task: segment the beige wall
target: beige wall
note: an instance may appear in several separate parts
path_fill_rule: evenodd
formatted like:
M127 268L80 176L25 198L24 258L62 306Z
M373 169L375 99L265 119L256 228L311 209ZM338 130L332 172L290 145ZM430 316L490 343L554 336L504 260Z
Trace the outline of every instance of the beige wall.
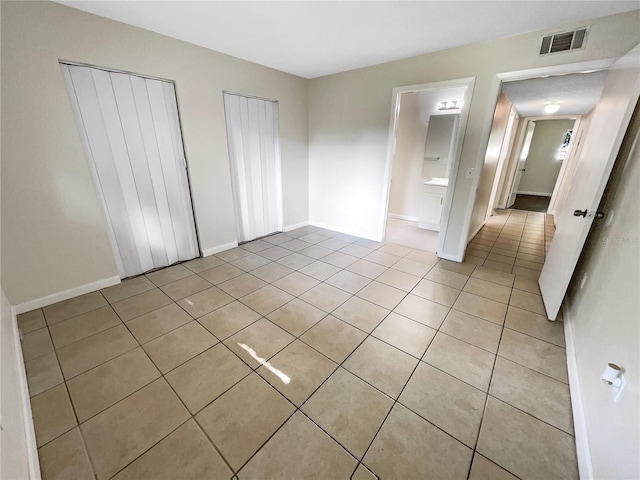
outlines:
M496 74L554 65L621 56L640 41L639 11L589 21L591 28L587 49L564 54L539 57L538 52L540 31L429 54L316 79L310 81L309 102L310 221L371 238L379 238L382 232L386 202L384 198L388 132L390 120L392 89L396 87L470 77L476 78L457 180L451 182L455 187L451 217L445 239L444 253L459 253L461 238L467 238L478 175L473 179L464 178L467 168L475 168L484 158L483 142L487 138L495 105L497 82Z
M236 240L235 220L229 172L222 90L279 100L285 226L308 221L308 139L307 80L237 59L186 43L50 2L2 2L2 198L2 234L3 286L11 303L17 304L112 277L117 273L108 239L103 215L82 148L58 63L63 59L175 80L191 183L196 220L202 250L207 251Z
M583 403L592 463L594 478L625 479L640 478L640 392L638 387L640 378L640 268L640 190L640 120L637 107L635 114L599 208L614 218L608 227L606 221L595 221L583 250L564 305L565 319L573 334L580 387L579 395ZM629 383L619 403L613 403L609 388L599 378L608 363L614 363L622 367Z
M525 166L526 170L523 174L519 185L518 192L534 194L545 194L551 197L562 163L557 157L567 130L573 127L575 120L564 119L562 120L537 120Z

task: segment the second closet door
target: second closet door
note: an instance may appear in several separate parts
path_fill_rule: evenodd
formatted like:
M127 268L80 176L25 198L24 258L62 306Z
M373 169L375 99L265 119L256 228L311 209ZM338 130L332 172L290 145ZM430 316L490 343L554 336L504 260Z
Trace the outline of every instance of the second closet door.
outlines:
M63 72L83 143L105 211L113 248L121 277L128 277L198 256L198 248L179 123L174 83L88 67L60 64Z
M226 93L224 99L229 152L233 189L236 211L238 241L245 242L282 230L282 204L280 158L278 135L278 102Z

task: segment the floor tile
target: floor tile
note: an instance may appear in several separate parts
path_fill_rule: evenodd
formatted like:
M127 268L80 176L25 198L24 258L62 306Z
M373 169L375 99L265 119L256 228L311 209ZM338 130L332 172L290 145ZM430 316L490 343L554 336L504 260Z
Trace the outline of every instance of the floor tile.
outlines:
M56 354L53 352L27 362L25 364L29 395L32 397L60 384L64 381L59 365Z
M373 337L368 337L353 353L344 363L343 367L360 378L364 380L392 398L397 398L417 364L417 359Z
M546 312L541 295L530 293L514 289L509 302L511 306L517 307L537 314L546 316Z
M183 265L195 273L200 273L211 269L224 264L224 261L213 255L210 256L198 258L185 263Z
M491 383L490 394L509 404L534 416L572 435L574 434L570 394L568 385L525 367L502 358L498 357Z
M65 479L89 479L94 478L93 470L80 433L78 428L74 428L42 447L38 450L41 478L45 480L54 479L64 480Z
M188 419L189 414L163 378L155 381L82 424L81 428L98 480L109 478L171 432Z
M299 253L314 259L320 259L333 252L334 251L317 245L313 245L298 252Z
M298 296L320 283L318 280L298 272L294 272L274 282L272 285L294 296Z
M291 273L291 270L297 270L302 268L314 262L314 258L304 255L300 253L293 253L277 260L277 264L290 269L286 272ZM272 280L267 281L273 281L277 279L275 278ZM280 278L285 275L282 275L277 278Z
M518 331L565 348L564 329L564 324L560 321L551 321L547 319L546 315L541 315L511 306L508 309L505 324L506 327Z
M22 342L22 352L24 361L27 362L34 359L54 352L54 349L49 332L48 328L42 328L23 335Z
M360 463L356 470L351 478L353 480L376 480L377 478L376 476L361 463Z
M373 252L373 250L362 246L358 245L352 243L340 250L340 252L356 257L361 258Z
M439 259L435 253L417 250L414 250L403 258L407 259L412 260L422 263L426 265L435 265L438 263Z
M534 279L538 279L540 275L540 270L534 270L516 265L516 266L513 267L513 273L517 275L517 276L521 276L528 277Z
M309 242L299 239L293 239L278 245L282 247L294 252L297 252L313 245Z
M357 296L380 306L386 309L390 310L394 309L407 294L406 292L384 284L374 281L373 281L357 293Z
M273 262L251 271L251 275L252 275L268 283L273 282L293 272L292 268L283 264ZM294 254L283 258L291 260L288 265L291 265L295 263L290 257L298 254ZM300 257L307 258L307 257L300 256Z
M376 329L372 333L373 336L386 342L418 358L422 356L437 332L433 329L395 313L390 313Z
M284 470L292 478L348 478L355 469L357 462L350 454L304 415L297 411L269 441L247 464L240 472L238 476L241 480L260 478L279 478Z
M267 282L252 275L253 274L246 273L217 285L219 288L228 294L237 299L249 294L267 285Z
M136 295L112 304L113 308L121 319L125 322L139 316L158 309L171 303L171 299L159 289L155 289L144 293Z
M231 350L253 369L258 367L294 340L294 337L268 320L263 318L244 329L229 337L224 343Z
M62 321L50 326L49 329L53 343L57 349L61 348L74 342L121 324L121 320L110 306L105 306L81 315Z
M295 411L295 407L283 397L258 375L252 373L199 413L195 418L233 469L237 471L269 438L286 420Z
M349 245L350 242L348 242L342 241L334 238L330 238L328 239L318 243L319 246L327 248L333 250L339 250Z
M440 304L450 307L454 304L460 292L460 290L429 280L423 278L411 292L413 294Z
M152 281L143 275L138 276L140 277L129 278L112 287L104 288L100 290L109 303L115 303L138 294L143 293L156 288Z
M400 397L399 402L449 434L469 447L474 448L477 440L487 394L427 364L420 362Z
M368 333L378 326L383 319L389 314L388 310L358 297L352 297L332 312L332 315Z
M476 267L475 265L464 262L461 263L442 259L437 263L437 268L443 269L460 274L468 276L472 274Z
M286 249L279 246L275 246L258 252L260 256L271 261L276 261L286 256L291 254L291 250Z
M233 474L218 453L194 421L189 420L136 460L115 476L113 480L139 480L144 478L163 479L177 479L230 478Z
M491 269L499 272L510 273L513 271L513 265L493 260L488 259L482 264L486 268Z
M251 253L237 260L230 262L230 264L246 272L248 272L268 264L273 260L289 254L290 252L277 246L261 251L258 255ZM276 256L272 253L276 250L282 254Z
M274 323L296 337L301 335L327 315L325 312L301 300L296 298L269 314L267 318Z
M363 258L364 260L379 264L386 267L390 267L402 259L402 257L388 253L377 250Z
M355 262L359 258L340 252L336 251L322 258L322 261L330 264L335 266L339 268L345 268Z
M300 337L300 339L332 360L337 363L341 363L353 352L366 336L365 333L330 315L322 320Z
M165 285L161 289L164 293L168 295L171 299L175 301L183 298L211 287L212 285L201 277L197 275L192 275Z
M206 280L212 284L216 285L233 278L243 274L244 271L230 264L224 264L201 272L199 275Z
M507 304L511 295L511 288L488 281L477 278L471 277L465 286L464 291L496 301Z
M516 477L476 452L474 455L470 473L469 480L485 480L489 479L496 480L518 480Z
M274 245L263 240L255 240L248 242L241 245L239 247L248 251L254 253L264 250L273 246Z
M192 321L192 317L176 304L172 303L159 309L132 319L126 323L127 327L138 341L140 344L144 344L173 330L183 325Z
M568 384L566 353L564 348L549 343L521 333L505 328L502 337L498 353L499 356L503 357Z
M160 377L160 374L141 348L137 348L111 360L68 381L67 386L79 421L82 422L107 408Z
M328 284L352 294L356 293L372 281L366 277L357 274L346 270L341 270L341 271L324 281Z
M488 400L477 448L478 452L520 478L571 479L578 479L577 462L573 437L537 419L490 396Z
M490 253L487 257L487 259L496 262L504 263L509 265L513 265L515 262L515 258L510 256L501 255L493 253Z
M362 259L350 265L346 270L356 273L367 278L374 279L387 270L387 267L366 260Z
M447 286L461 290L468 280L468 276L457 273L437 266L432 268L424 278Z
M425 362L483 391L487 392L495 359L495 355L479 348L442 333L438 332L423 358Z
M420 277L391 268L375 279L379 282L399 289L408 292L412 290L417 285L420 280Z
M299 340L295 340L272 358L269 363L260 367L257 372L275 388L297 406L301 405L320 385L338 366L337 364Z
M77 425L76 419L66 388L65 384L61 384L31 398L31 406L37 446L40 447L70 430Z
M432 265L428 265L412 260L405 258L403 258L392 266L391 268L399 271L420 277L422 277L425 275L433 268Z
M196 356L167 374L166 379L193 415L200 410L250 373L251 369L227 348L222 344L218 344Z
M23 334L29 333L36 330L43 328L47 326L42 309L38 309L30 312L25 313L17 315L17 321L18 327Z
M262 315L266 315L292 300L295 297L271 285L268 285L240 299L241 302Z
M515 279L514 286L515 289L521 290L538 295L540 295L540 289L538 284L538 280L539 279L525 276L517 275Z
M511 273L500 272L484 267L477 267L474 271L471 276L472 277L487 281L504 286L508 287L512 287L514 281L515 275Z
M142 346L156 366L162 373L166 373L202 352L216 344L218 340L196 321L193 321L151 341Z
M218 338L218 339L223 340L253 323L262 317L261 315L238 301L234 301L199 318L198 322Z
M328 313L331 312L351 297L349 293L325 283L321 283L298 297L304 301Z
M340 367L310 398L302 407L302 411L341 444L357 458L362 457L393 404L393 400Z
M444 322L440 328L442 332L495 354L497 352L502 332L502 327L496 324L462 312L452 309L447 316Z
M57 353L61 368L66 379L68 380L86 371L137 347L138 343L124 325L119 325L59 349Z
M472 456L472 450L409 410L397 403L389 415L364 458L363 463L380 478L403 478L410 479L427 478L455 480L467 478Z
M308 233L298 238L302 241L306 241L304 242L315 244L323 241L328 239L329 238L325 236L320 234L312 233Z
M504 322L508 305L485 298L463 291L459 296L452 308L484 319L502 325Z
M299 272L314 278L318 280L323 281L339 272L341 270L339 268L324 262L320 261L316 261L300 269Z
M72 298L43 308L44 315L47 322L50 325L58 322L90 311L108 305L104 297L100 292L92 292L87 294Z
M192 273L189 269L182 265L175 265L170 267L161 269L145 275L147 278L157 286L160 287L173 282L192 275Z
M450 309L446 306L422 298L415 295L409 294L402 300L393 311L432 328L438 329L444 320Z

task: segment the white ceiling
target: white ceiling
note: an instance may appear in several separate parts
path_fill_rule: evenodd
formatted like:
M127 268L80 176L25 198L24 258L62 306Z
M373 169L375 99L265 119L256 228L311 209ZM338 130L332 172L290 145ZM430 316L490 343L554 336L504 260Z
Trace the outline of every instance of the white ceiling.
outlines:
M543 111L546 104L557 104L561 107L554 115L579 115L588 113L598 101L601 95L607 71L600 71L591 73L561 75L542 78L535 78L524 80L504 83L502 89L521 117L551 116Z
M550 28L640 8L639 1L581 1L297 1L154 1L55 0L63 4L192 43L306 78L313 78L450 48L535 30Z

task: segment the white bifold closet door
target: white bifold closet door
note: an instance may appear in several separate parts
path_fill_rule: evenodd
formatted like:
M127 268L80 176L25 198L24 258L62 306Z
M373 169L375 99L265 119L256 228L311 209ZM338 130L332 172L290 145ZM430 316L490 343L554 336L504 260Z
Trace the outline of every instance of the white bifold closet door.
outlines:
M83 66L60 64L77 122L82 142L105 212L109 234L120 276L124 278L193 258L199 255L180 128L174 84L170 82Z
M224 98L228 143L237 226L238 242L245 242L282 230L282 198L280 156L278 136L278 102L224 92Z

